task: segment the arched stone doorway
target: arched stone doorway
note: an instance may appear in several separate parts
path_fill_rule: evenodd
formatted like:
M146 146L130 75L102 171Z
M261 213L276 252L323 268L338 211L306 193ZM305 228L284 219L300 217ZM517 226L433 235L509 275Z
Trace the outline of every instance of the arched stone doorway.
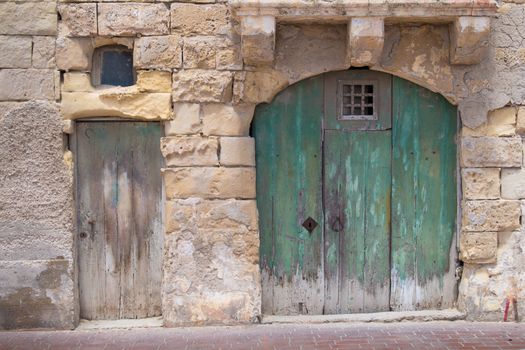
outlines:
M452 307L456 299L455 265L456 261L457 159L456 153L457 111L442 96L402 79L383 73L366 70L351 70L324 74L304 80L284 90L269 104L259 105L253 123L253 134L256 140L257 180L257 201L260 219L262 290L262 314L326 314L405 310L438 309Z

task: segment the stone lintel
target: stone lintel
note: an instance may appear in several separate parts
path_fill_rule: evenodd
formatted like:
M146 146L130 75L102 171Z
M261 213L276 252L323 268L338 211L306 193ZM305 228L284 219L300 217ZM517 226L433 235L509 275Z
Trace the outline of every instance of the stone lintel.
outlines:
M473 0L441 1L437 0L392 2L371 0L341 0L336 2L326 1L254 0L230 0L229 3L234 14L240 18L242 35L242 52L246 65L270 65L274 59L274 52L276 23L349 23L349 27L360 28L366 32L349 28L349 38L348 59L355 66L371 66L382 50L383 40L384 24L405 23L415 23L450 24L451 43L450 60L452 64L478 64L482 59L488 46L488 38L490 30L490 17L496 16L497 8L496 0ZM364 48L371 43L371 49Z
M372 66L377 63L382 53L384 41L384 23L383 18L377 17L357 17L350 20L348 27L348 43L347 52L349 63L353 66L359 67L366 66Z
M480 63L484 56L489 45L490 25L490 17L469 17L463 16L456 18L454 22L450 27L450 35L451 39L450 52L450 58L451 64L476 64Z
M65 73L61 91L62 98L61 107L61 112L64 119L71 120L93 117L120 117L141 120L168 120L172 117L171 102L171 73L159 71L137 71L138 75L136 85L124 87L92 86L89 73L73 72Z
M460 16L495 16L497 9L497 2L493 0L468 0L446 1L432 0L422 1L414 0L393 2L370 0L340 0L335 3L331 1L301 1L279 0L230 0L229 3L237 16L274 16L279 21L289 21L314 19L319 20L344 20L350 17L365 17L374 16L406 19L415 18L426 18L450 20Z
M275 48L275 43L276 21L274 16L243 16L241 19L242 54L245 64L250 65L265 65L272 64L274 60Z

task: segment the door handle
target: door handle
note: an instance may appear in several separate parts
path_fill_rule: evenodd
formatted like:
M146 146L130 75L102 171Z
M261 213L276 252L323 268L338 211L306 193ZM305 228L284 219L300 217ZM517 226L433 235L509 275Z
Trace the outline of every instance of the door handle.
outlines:
M340 232L343 228L343 226L339 216L333 220L333 221L331 225L331 229L335 232Z

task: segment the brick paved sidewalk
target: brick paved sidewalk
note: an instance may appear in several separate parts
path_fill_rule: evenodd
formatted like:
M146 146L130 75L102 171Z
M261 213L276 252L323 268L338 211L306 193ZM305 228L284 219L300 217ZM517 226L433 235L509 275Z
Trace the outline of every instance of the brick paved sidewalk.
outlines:
M454 322L375 324L330 324L308 325L295 324L279 325L259 325L236 327L168 328L154 328L123 330L71 331L44 332L40 331L14 332L0 332L0 350L10 350L29 349L33 350L48 349L58 350L65 349L206 349L366 349L525 349L525 324L505 323L471 323L458 321Z

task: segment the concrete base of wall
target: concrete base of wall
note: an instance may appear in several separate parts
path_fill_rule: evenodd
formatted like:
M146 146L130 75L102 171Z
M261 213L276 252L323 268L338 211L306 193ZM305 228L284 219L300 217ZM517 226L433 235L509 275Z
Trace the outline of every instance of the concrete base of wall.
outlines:
M108 320L80 320L79 326L74 330L83 331L87 330L106 329L120 329L143 328L148 328L163 327L163 319L161 315L160 317L156 317L141 319L130 319Z
M383 322L388 323L392 322L413 321L423 322L436 321L453 321L465 319L467 315L455 309L448 309L446 310L433 310L413 311L391 312L366 313L356 314L322 315L307 315L285 316L263 316L262 321L263 324L281 323L316 323L371 322Z

